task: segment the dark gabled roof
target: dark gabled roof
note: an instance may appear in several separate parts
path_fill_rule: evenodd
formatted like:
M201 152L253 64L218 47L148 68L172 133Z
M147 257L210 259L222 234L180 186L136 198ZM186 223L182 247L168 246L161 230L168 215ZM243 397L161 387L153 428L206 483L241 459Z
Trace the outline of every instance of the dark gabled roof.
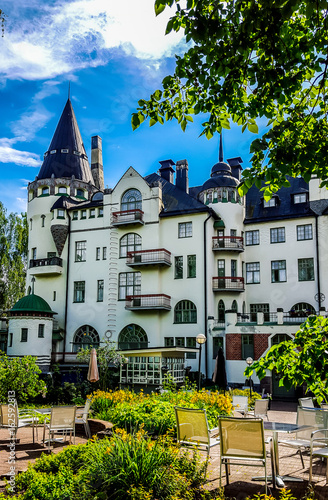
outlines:
M47 179L53 176L56 178L70 178L74 175L76 179L94 184L87 156L70 99L68 99L59 121L50 145L49 150L45 153L45 157L37 179ZM63 154L62 150L69 150Z
M310 204L308 200L304 203L294 204L293 195L295 194L307 192L309 191L308 185L303 178L294 178L287 176L290 186L281 188L274 196L276 199L276 206L265 208L263 205L263 192L253 185L246 195L246 210L245 223L264 222L270 220L288 219L298 217L313 216L314 214L310 207Z
M175 185L162 178L158 174L154 173L144 177L145 181L150 184L158 182L161 182L162 186L162 199L164 204L164 208L159 216L171 216L185 213L208 212L209 208L205 205L189 194L175 186Z

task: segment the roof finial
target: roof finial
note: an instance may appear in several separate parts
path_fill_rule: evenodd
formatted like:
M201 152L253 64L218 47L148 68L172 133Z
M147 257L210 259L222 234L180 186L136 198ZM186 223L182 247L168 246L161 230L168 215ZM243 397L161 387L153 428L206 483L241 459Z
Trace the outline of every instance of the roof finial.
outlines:
M70 101L70 82L69 80L68 91L68 98Z
M31 280L32 286L32 288L31 293L34 294L34 286L35 280L36 282L34 275Z
M219 155L219 162L223 162L223 152L222 135L222 131L220 134L220 138Z

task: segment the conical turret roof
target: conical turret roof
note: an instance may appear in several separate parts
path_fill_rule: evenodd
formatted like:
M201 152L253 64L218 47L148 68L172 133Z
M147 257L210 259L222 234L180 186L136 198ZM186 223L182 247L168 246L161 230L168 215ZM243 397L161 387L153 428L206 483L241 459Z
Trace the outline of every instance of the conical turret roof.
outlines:
M64 177L71 178L73 174L77 179L94 184L90 167L73 108L70 99L68 99L59 121L50 145L49 149L45 154L44 160L37 179L44 179L53 177L58 178Z

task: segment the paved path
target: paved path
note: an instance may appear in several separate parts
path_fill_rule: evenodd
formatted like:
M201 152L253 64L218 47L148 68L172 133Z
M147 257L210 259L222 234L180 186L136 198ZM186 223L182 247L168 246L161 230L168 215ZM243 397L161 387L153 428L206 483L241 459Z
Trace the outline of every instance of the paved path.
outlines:
M263 475L263 468L239 466L231 466L230 485L225 487L225 477L223 483L227 497L233 497L237 500L245 498L250 495L257 493L264 493L264 483L251 482L252 476ZM299 456L293 449L285 447L279 448L281 474L289 474L303 479L303 483L287 482L287 488L291 490L297 499L301 499L307 490L309 473L309 455L304 453L305 468L303 470ZM29 462L34 462L46 449L40 444L42 429L39 427L39 440L36 444L32 445L32 428L23 428L18 430L17 436L21 441L16 446L16 472L26 470ZM269 415L270 421L296 423L296 403L277 403L273 402ZM325 464L318 461L314 462L313 477L315 484L315 495L318 500L328 500L328 487L325 480ZM0 480L10 472L9 455L9 450L6 445L9 441L8 431L0 428ZM211 451L211 461L209 469L209 478L205 486L209 490L216 491L219 487L219 452L218 447ZM86 439L83 434L77 434L76 443L85 443ZM66 444L55 444L53 452L58 453ZM279 495L279 490L269 490L276 499ZM266 431L267 436L271 434Z

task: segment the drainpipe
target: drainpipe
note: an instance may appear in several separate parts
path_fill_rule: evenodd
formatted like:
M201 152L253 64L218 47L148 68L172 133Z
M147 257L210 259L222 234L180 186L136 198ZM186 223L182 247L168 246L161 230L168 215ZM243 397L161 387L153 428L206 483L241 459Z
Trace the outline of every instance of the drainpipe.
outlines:
M204 334L207 338L207 251L206 230L206 224L208 220L212 217L211 213L204 222ZM208 378L208 342L205 342L205 373L206 381Z
M67 248L67 260L66 279L66 283L65 304L65 310L64 331L64 347L63 360L62 358L63 364L65 361L66 344L67 332L67 326L68 304L68 289L69 275L70 253L70 238L71 218L69 213L67 210L68 222L68 227Z
M320 313L321 303L321 293L320 278L320 274L319 255L319 247L318 228L318 214L315 214L315 223L316 243L316 257L317 279L317 283L318 303L319 311Z

